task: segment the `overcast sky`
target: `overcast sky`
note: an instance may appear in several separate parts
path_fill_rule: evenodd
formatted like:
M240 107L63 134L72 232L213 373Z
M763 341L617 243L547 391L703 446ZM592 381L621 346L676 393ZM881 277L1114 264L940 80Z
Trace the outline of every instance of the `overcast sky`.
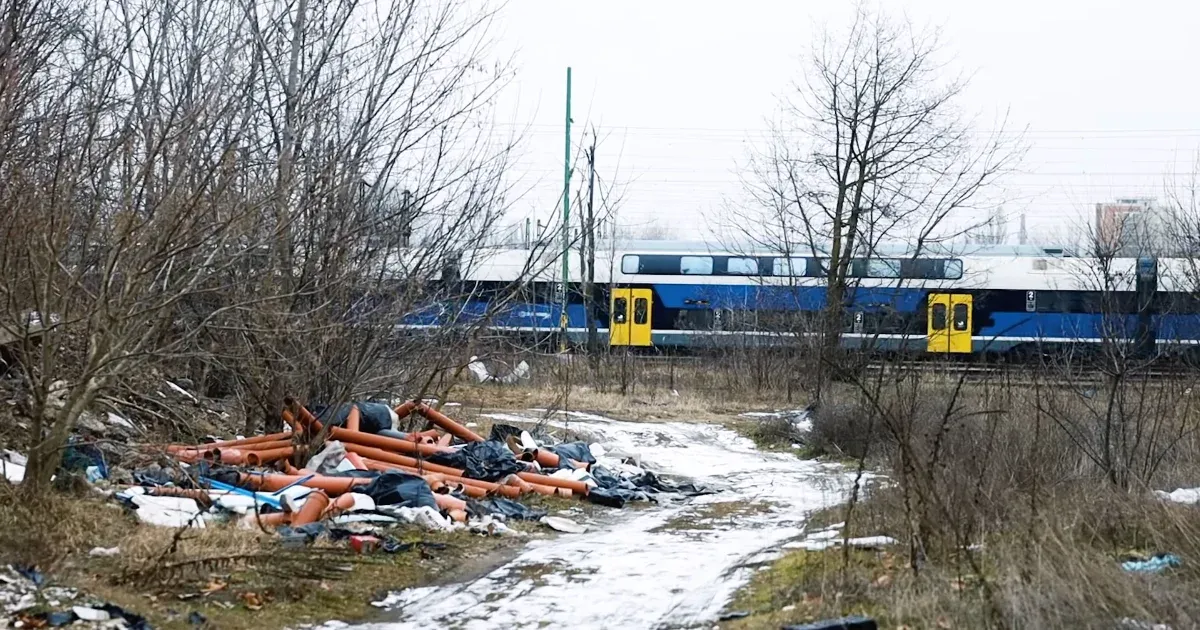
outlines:
M601 139L597 162L601 177L624 185L620 221L630 225L661 224L683 239L706 236L705 222L742 194L736 171L792 81L800 77L817 28L846 25L853 7L851 2L646 0L510 0L497 22L498 52L515 52L518 75L500 104L502 122L529 129L515 171L529 191L513 210L514 220L551 214L561 193L565 70L570 65L574 73L574 143L581 145L594 124ZM1009 231L1015 243L1018 216L1024 212L1031 237L1053 234L1091 214L1094 203L1124 196L1161 196L1165 177L1189 174L1200 138L1200 88L1194 63L1200 59L1200 6L1186 1L1016 0L1000 4L937 0L889 0L886 7L918 23L942 26L945 51L973 80L959 105L987 127L1007 110L1013 127L1026 128L1030 151L1018 173L1007 180Z

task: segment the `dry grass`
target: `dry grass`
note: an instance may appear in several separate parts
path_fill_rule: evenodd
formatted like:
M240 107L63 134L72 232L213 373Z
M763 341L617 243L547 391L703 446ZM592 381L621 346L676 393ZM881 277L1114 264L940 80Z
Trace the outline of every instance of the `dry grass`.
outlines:
M972 628L977 627L1112 627L1125 618L1192 628L1200 624L1200 527L1195 508L1164 503L1150 489L1200 485L1200 415L1192 404L1190 384L1166 382L1088 386L988 383L957 388L953 380L902 380L839 391L835 404L826 404L814 417L815 440L840 453L867 454L869 466L886 472L890 480L864 491L865 498L850 510L845 506L814 516L813 527L846 520L850 536L888 534L902 543L882 552L794 552L757 576L732 605L755 613L751 617L726 624L734 628L760 628L856 613L875 615L888 627ZM1152 576L1124 572L1118 564L1126 554L1170 552L1182 558L1183 567Z
M219 526L182 531L141 525L120 506L94 493L76 495L53 493L35 505L21 502L12 488L0 482L0 561L34 564L47 574L53 583L79 588L87 593L145 615L155 627L188 629L187 616L194 611L206 616L211 628L288 628L303 623L321 623L329 619L365 620L377 612L369 602L389 590L446 581L491 569L525 542L517 538L484 537L463 532L444 534L400 529L404 541L443 543L447 548L431 552L418 548L396 554L355 555L344 543L323 542L301 550L283 550L275 537L258 531ZM94 547L121 547L118 557L91 558L87 552Z

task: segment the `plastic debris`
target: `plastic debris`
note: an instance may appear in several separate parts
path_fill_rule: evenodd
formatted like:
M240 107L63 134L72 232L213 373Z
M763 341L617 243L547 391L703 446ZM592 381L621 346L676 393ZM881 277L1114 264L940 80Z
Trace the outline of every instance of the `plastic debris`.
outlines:
M1170 492L1167 492L1159 490L1155 491L1155 495L1162 499L1176 503L1187 504L1195 504L1200 503L1200 488L1181 488Z
M576 522L566 518L554 516L545 516L540 519L541 523L557 531L565 533L581 534L587 531L587 526Z
M357 491L372 498L377 506L426 507L436 508L437 504L427 483L422 477L398 471L389 471L379 476L370 483L362 487Z
M1174 554L1166 553L1159 553L1144 559L1134 559L1125 561L1121 563L1122 569L1128 572L1145 573L1158 573L1164 571L1169 568L1177 568L1181 566L1182 562L1180 558Z
M489 497L484 499L468 501L468 512L473 515L483 516L487 514L500 515L507 519L512 519L536 521L546 516L547 512L543 509L529 507L519 502L501 497Z
M487 481L495 481L516 473L524 471L525 467L514 457L512 452L502 442L488 440L468 444L453 452L445 453L437 453L428 458L431 462L463 470L467 477Z
M74 606L71 610L78 619L91 622L108 621L111 617L110 613L106 610L102 610L83 606Z
M95 547L89 551L88 555L91 557L113 557L119 555L121 551L119 547L104 548L102 547Z
M148 524L175 528L186 527L205 528L205 522L201 515L201 509L195 500L189 498L149 496L142 494L131 496L131 502L136 507L135 514L140 521Z
M9 482L13 484L18 484L22 482L25 476L27 459L25 456L10 450L0 451L0 474Z
M876 620L863 616L855 616L825 620L807 624L793 625L783 626L783 630L877 630L878 626Z

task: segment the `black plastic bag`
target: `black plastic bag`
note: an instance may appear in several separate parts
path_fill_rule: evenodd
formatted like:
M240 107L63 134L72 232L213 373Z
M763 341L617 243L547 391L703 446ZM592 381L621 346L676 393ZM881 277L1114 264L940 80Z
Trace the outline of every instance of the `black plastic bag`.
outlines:
M437 453L426 458L431 462L464 470L465 477L489 481L495 481L525 470L525 466L518 461L513 454L502 442L490 440L468 444L454 452L446 453Z
M621 484L622 479L605 468L597 465L590 468L589 473L599 486L605 488L618 488Z
M532 508L513 500L501 497L490 497L485 499L467 501L467 513L473 517L491 514L501 515L509 519L537 521L547 514L546 509Z
M360 412L359 430L364 433L377 434L381 431L392 429L392 410L387 404L375 402L358 402L353 405L357 406ZM314 415L324 424L339 427L344 427L352 405L344 404L334 408L316 406L313 410Z
M577 462L588 464L595 464L596 460L591 453L588 445L584 442L569 442L546 448L559 456L560 458L573 460ZM562 462L562 467L570 466L567 462Z
M507 441L508 437L512 436L519 439L522 431L521 428L507 424L497 423L492 425L491 432L488 438L489 441L497 441L503 443Z
M380 475L369 484L356 488L355 492L371 496L377 505L397 505L403 507L432 507L436 509L437 505L433 495L426 481L418 476L399 471L389 471Z
M587 495L588 500L599 505L617 508L623 508L626 502L632 499L633 492L614 488L597 487L590 489Z

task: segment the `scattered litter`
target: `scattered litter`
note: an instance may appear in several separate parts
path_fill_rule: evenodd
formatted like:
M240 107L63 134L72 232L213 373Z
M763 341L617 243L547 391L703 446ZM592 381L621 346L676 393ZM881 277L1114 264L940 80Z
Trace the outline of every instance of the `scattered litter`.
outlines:
M1184 504L1195 504L1200 503L1200 488L1180 488L1168 493L1160 490L1155 490L1155 495L1164 500Z
M836 535L829 537L828 530L820 533L820 537L809 537L804 540L785 543L781 548L788 549L800 549L810 551L820 551L840 546L845 542L848 546L863 549L876 549L898 544L897 539L887 536L879 536L857 537L844 541Z
M825 620L807 624L793 625L783 626L783 630L877 630L878 626L876 621L870 618L861 616L854 616L835 619Z
M0 472L9 483L18 484L22 482L25 476L27 458L22 454L9 450L0 451Z
M722 613L718 618L718 621L727 621L739 619L747 617L751 614L749 611L731 611Z
M1138 559L1128 560L1121 563L1122 569L1128 572L1145 573L1158 573L1170 568L1178 568L1182 563L1181 559L1174 554L1164 553L1159 553L1145 559Z
M477 356L472 356L466 367L478 383L497 382L504 384L513 384L529 378L531 374L531 369L528 363L522 360L511 370L505 374L501 375L492 374L486 365Z
M197 398L189 392L175 383L168 380L166 383L172 390L190 400L194 402L199 402Z
M119 555L121 551L119 547L104 548L102 547L95 547L89 551L88 555L91 557L113 557Z
M540 519L540 522L557 531L567 533L572 533L576 534L585 533L588 529L586 525L577 523L569 519L555 516L545 516Z
M108 611L82 606L74 606L71 610L78 619L85 621L93 622L106 621L112 617Z
M207 623L207 618L202 614L196 611L192 611L187 618L187 623L190 625L203 625Z
M153 525L177 528L186 527L205 528L205 522L201 515L200 507L194 499L178 497L164 497L139 494L130 498L132 504L136 507L135 514L140 521Z
M1118 622L1117 627L1122 630L1172 630L1171 626L1167 624L1136 620L1131 618L1123 618Z
M489 497L482 499L468 501L467 509L469 514L482 516L487 514L498 515L508 519L512 519L536 521L546 516L547 512L543 509L529 507L519 502L501 497Z

